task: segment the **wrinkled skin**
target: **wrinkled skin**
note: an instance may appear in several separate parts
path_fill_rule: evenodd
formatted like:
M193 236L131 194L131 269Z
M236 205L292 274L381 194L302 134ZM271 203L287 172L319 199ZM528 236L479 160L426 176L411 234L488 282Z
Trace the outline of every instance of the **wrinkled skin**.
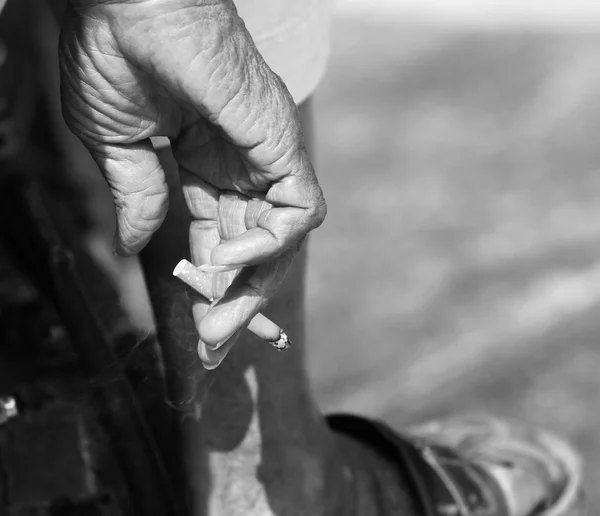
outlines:
M222 299L210 308L207 303L193 308L200 339L199 354L207 368L218 365L245 324L266 303L281 282L304 236L322 222L326 212L324 198L305 150L296 108L284 84L264 63L230 0L135 0L116 2L73 0L69 6L62 29L60 49L62 102L65 120L90 151L105 177L114 197L117 216L116 252L128 256L141 250L161 224L168 210L169 192L164 173L149 139L153 136L169 136L178 165L184 196L193 221L190 230L190 253L195 263L248 265L223 295L225 278L215 278L215 296Z

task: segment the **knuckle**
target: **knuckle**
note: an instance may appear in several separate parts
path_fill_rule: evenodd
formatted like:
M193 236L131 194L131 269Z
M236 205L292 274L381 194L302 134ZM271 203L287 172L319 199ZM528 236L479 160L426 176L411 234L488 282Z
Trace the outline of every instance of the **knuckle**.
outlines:
M119 242L122 249L128 253L134 253L138 250L140 243L144 241L157 229L164 218L168 209L168 195L166 191L149 188L136 192L125 193L113 189L114 201L117 213Z
M247 280L242 283L244 290L248 297L254 298L261 299L265 296L265 292L261 285L251 280Z
M314 230L322 225L326 217L327 213L327 205L325 200L322 196L313 208L311 208L309 217L310 223L310 230Z
M320 226L324 221L326 217L327 213L327 206L326 202L323 198L320 203L318 205L315 211L315 221L316 225L315 228Z

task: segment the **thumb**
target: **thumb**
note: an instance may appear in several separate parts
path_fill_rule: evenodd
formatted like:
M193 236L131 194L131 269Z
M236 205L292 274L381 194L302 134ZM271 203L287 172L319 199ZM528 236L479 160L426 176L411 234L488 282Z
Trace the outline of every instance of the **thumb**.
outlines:
M164 171L149 139L131 144L102 144L88 145L88 149L99 167L107 182L113 196L116 212L117 226L114 244L116 252L124 256L132 255L141 251L161 225L167 213L168 207L169 192Z

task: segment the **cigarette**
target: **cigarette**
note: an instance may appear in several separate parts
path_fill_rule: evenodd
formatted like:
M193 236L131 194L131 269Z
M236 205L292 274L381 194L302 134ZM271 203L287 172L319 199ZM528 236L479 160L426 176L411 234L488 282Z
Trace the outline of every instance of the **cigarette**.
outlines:
M212 303L212 278L211 273L206 272L195 266L187 260L183 259L178 263L173 271L173 275L185 283ZM285 332L277 325L265 316L258 312L250 322L247 328L258 337L268 342L278 350L282 351L291 347L291 342Z

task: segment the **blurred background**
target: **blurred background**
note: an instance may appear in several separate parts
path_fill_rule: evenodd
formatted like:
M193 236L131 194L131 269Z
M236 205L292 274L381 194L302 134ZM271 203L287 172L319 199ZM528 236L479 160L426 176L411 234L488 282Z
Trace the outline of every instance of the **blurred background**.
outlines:
M567 435L584 453L590 487L600 483L600 395L599 311L600 307L600 3L588 1L538 1L340 0L334 26L332 56L327 76L316 97L317 167L330 205L326 224L312 236L309 282L309 368L322 407L382 417L399 428L435 416L480 410L534 422ZM600 507L600 495L592 489L594 506Z

